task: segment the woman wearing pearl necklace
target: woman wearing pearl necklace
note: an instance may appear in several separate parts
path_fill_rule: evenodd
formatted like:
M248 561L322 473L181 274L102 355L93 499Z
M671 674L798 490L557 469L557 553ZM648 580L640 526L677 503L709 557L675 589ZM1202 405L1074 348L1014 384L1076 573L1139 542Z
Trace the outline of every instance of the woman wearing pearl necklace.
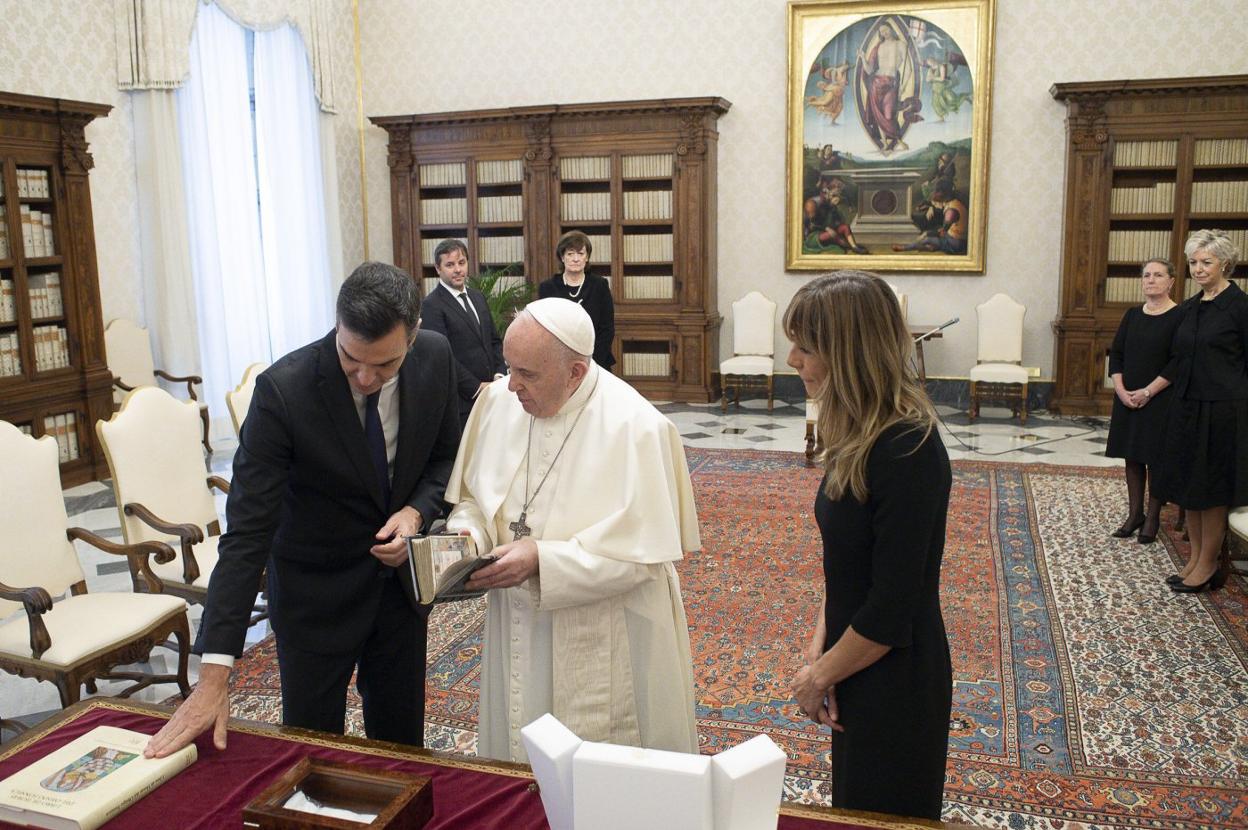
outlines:
M593 360L609 372L616 361L612 351L614 336L614 308L610 285L606 279L590 274L587 269L593 246L587 235L574 229L563 234L558 241L556 251L564 270L541 283L538 292L539 298L558 297L580 304L593 321L595 340Z

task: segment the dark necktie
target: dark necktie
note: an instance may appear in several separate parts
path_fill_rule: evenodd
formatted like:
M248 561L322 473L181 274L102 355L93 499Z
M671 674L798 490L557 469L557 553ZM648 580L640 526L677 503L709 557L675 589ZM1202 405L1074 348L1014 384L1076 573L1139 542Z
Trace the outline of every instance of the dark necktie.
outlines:
M458 295L466 313L476 322L479 322L474 310L469 306L468 296L465 292Z
M390 499L390 485L386 442L378 407L380 390L367 396L364 423L365 437L371 459L378 476L384 503L388 510Z

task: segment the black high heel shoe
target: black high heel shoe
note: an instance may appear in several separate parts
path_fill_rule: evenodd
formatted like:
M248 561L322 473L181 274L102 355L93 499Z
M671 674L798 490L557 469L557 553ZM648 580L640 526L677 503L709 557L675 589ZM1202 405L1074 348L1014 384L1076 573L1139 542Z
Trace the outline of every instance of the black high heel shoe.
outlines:
M1191 594L1218 590L1225 586L1228 576L1225 570L1219 569L1204 582L1198 585L1188 585L1181 581L1170 586L1171 590L1177 593L1184 593Z
M1178 574L1171 574L1165 578L1165 583L1170 586L1181 584L1183 581L1183 577Z
M1145 523L1145 517L1141 516L1138 520L1129 520L1110 534L1115 538L1128 538L1135 534Z
M1149 524L1145 521L1145 525L1141 527L1137 540L1138 543L1144 545L1155 543L1160 524L1159 523L1153 528L1153 532L1150 534L1145 532L1145 527Z

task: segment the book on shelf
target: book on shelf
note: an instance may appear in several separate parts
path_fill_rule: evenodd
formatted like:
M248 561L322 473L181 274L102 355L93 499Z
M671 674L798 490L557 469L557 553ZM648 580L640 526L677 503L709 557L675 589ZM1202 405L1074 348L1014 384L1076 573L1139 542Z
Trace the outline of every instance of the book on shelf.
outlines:
M612 238L610 234L588 234L587 237L592 248L592 252L589 259L590 264L609 264L612 258Z
M144 758L143 749L150 739L149 735L109 726L99 726L0 782L0 818L21 825L62 830L94 830L180 772L196 760L197 752L194 743L163 759Z
M561 158L559 164L559 174L561 179L568 180L583 180L604 179L611 178L610 164L611 160L609 156L601 157L569 157Z
M44 418L44 434L53 436L58 448L58 463L64 463L68 461L68 445L64 415L49 415Z
M1248 165L1248 139L1237 138L1235 139L1203 139L1195 141L1194 152L1194 165L1199 166L1236 165Z
M0 203L0 259L10 259L11 253L8 236L7 216L6 207L3 203Z
M467 198L424 199L420 200L421 223L427 225L464 225L467 221Z
M35 257L40 257L47 256L46 241L44 230L43 213L35 209L30 209L30 218L32 233L32 245L30 251L30 256Z
M68 458L71 461L79 458L79 450L76 415L74 412L69 412L64 415L66 419L66 431Z
M674 294L674 280L672 275L653 275L635 276L624 276L624 298L630 300L656 299L671 300Z
M54 256L56 252L54 243L52 215L46 212L41 214L43 233L43 242L44 256Z
M425 164L419 165L419 182L422 187L463 187L466 183L466 165L462 163L439 163L437 164Z
M478 198L478 222L484 223L519 222L523 221L522 204L522 197L518 195L507 195L503 196L486 196Z
M672 214L672 192L668 190L656 190L652 191L625 191L624 196L624 219L629 220L663 220L670 221Z
M628 262L662 262L671 261L673 257L673 238L671 233L665 234L634 234L624 236L624 259Z
M30 206L22 204L20 208L23 250L30 253L33 249L33 227Z
M671 177L673 172L673 156L669 154L649 154L645 155L624 156L621 161L621 173L626 178L662 178Z
M561 215L565 222L589 221L609 221L611 217L611 194L607 192L599 193L561 193L560 198Z
M1108 277L1105 281L1105 301L1111 303L1142 303L1144 299L1140 277Z
M477 185L513 184L523 182L523 159L511 159L509 160L477 161Z
M1193 182L1192 187L1191 208L1192 212L1215 212L1248 213L1248 180L1241 181L1234 180L1230 181L1207 181Z
M1172 213L1174 205L1175 184L1171 182L1158 182L1150 186L1114 187L1111 192L1111 214L1155 214Z
M523 262L524 256L524 236L500 236L496 237L479 237L479 262L493 264Z
M15 285L14 280L10 278L0 278L0 322L11 322L16 320L16 308Z
M18 429L23 433L27 435L33 435L33 429L31 424L27 424L18 424Z
M484 590L469 590L464 587L473 572L495 561L495 556L480 555L471 536L432 534L425 536L408 537L408 569L417 600L423 605L476 598L485 594Z
M10 333L5 335L0 335L0 376L6 377L20 375L22 371L20 351L20 344L16 333Z
M1115 231L1111 230L1108 235L1108 248L1107 253L1109 262L1142 263L1151 257L1168 256L1170 250L1171 230L1145 230Z
M1178 142L1173 140L1157 140L1153 141L1120 141L1114 145L1113 162L1115 167L1133 167L1172 166L1176 164Z

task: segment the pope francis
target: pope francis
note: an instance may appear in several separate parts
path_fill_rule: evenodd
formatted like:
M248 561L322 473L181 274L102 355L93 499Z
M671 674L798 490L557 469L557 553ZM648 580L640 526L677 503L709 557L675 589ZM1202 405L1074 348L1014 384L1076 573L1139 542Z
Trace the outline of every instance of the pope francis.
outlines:
M480 550L491 550L498 561L476 572L468 587L489 589L481 685L479 756L526 761L519 729L546 713L552 713L582 739L687 752L697 752L692 674L687 626L674 562L700 546L697 518L684 452L676 428L630 386L593 363L594 331L590 317L578 304L560 297L531 302L509 327L503 345L511 376L495 381L482 394L468 421L445 497L454 506L447 529L471 533Z

